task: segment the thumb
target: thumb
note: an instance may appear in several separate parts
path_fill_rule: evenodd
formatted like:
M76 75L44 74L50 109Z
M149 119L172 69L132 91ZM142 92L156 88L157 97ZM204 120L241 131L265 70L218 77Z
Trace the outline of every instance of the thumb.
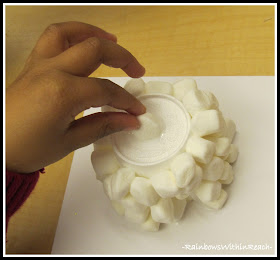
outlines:
M131 130L138 129L140 126L138 119L134 116L130 114L119 112L99 112L76 120L72 123L65 136L66 139L65 142L69 146L72 151L90 144L105 136L124 130L128 131Z

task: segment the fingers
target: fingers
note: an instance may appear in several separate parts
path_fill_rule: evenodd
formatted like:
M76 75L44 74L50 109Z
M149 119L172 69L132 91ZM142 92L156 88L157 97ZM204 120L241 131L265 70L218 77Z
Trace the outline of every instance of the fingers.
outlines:
M114 42L104 39L92 37L70 48L56 57L53 61L56 67L74 75L81 76L88 76L102 64L102 63L108 66L116 68L121 68L128 76L133 77L141 77L145 74L145 69L129 51Z
M40 37L33 51L33 55L42 58L50 58L55 56L66 50L70 47L87 39L87 38L94 37L103 38L112 41L117 41L117 37L95 26L79 22L72 21L68 22L54 24L50 25L43 33Z
M116 45L117 37L97 27L88 24L77 22L64 22L50 25L41 36L31 54L30 61L42 58L54 58L52 61L56 67L74 75L83 76L88 76L102 64L113 67L122 69L129 76L135 78L143 76L145 72L144 68L131 53L117 44Z
M131 130L139 128L140 126L139 122L135 116L124 113L112 112L107 112L105 113L97 113L84 117L73 122L71 126L68 130L65 136L65 142L69 150L73 151L74 150L83 147L92 143L101 138L110 134L124 130Z
M124 110L131 114L136 115L140 115L145 113L146 109L142 103L136 98L121 87L109 80L104 79L92 78L88 78L78 77L72 76L71 82L71 86L67 88L68 102L69 106L75 110L73 113L75 116L84 110L90 107L98 107L106 105L119 109Z

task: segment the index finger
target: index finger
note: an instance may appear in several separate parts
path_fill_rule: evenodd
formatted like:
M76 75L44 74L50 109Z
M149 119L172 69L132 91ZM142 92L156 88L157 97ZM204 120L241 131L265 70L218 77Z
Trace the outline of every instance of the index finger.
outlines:
M66 50L70 47L87 39L87 38L94 37L102 38L116 42L117 40L116 36L105 31L95 26L89 24L73 21L69 21L71 22L66 22L53 24L47 27L46 29L40 37L33 51L33 53L40 57L45 58L50 58L56 56Z
M145 74L145 69L131 53L126 49L119 45L114 42L104 39L100 39L96 37L92 37L76 45L52 59L53 65L57 68L62 70L68 73L79 76L88 76L99 67L102 63L108 66L116 68L120 68L129 76L135 78L141 77Z

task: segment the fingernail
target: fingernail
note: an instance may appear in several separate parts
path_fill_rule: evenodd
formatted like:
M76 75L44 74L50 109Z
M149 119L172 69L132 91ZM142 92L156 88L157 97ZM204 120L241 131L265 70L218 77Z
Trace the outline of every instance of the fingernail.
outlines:
M117 42L117 36L113 34L109 33L107 34L111 37L113 41Z
M124 130L126 131L130 131L139 129L141 125L139 121L138 120L137 118L137 122L133 125L131 125L125 128Z
M141 103L142 104L141 113L142 114L146 113L146 107Z
M143 77L146 71L144 67L139 63L138 62L137 69L135 69L134 73L135 73L134 77L137 78Z

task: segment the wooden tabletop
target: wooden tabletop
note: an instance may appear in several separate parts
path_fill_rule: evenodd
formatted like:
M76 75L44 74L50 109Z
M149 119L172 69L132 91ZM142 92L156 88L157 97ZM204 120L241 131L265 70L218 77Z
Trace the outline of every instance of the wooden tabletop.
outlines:
M195 76L260 75L274 75L274 6L6 6L6 79L7 87L21 70L25 60L42 32L49 24L65 21L75 20L95 25L117 35L118 43L133 53L146 68L146 76ZM11 254L50 254L69 174L73 153L66 157L53 165L46 167L46 173L42 175L34 191L21 209L11 218L7 236L6 253ZM101 66L93 76L126 76L121 70Z

